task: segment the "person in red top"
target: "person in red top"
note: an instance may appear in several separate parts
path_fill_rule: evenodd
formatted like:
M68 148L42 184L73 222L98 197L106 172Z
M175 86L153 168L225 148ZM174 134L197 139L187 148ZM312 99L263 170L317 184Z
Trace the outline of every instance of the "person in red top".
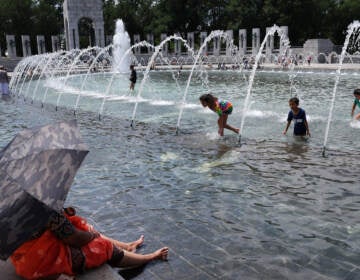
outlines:
M144 255L135 253L136 249L143 244L144 239L143 235L136 241L129 243L124 243L110 238L98 232L83 218L76 215L74 208L70 207L64 209L63 213L54 212L50 218L47 226L41 233L36 233L32 239L24 243L12 254L10 258L15 268L17 274L27 279L40 279L44 280L57 279L75 279L74 276L82 273L89 269L101 266L102 264L107 263L115 267L130 267L143 265L154 260L167 260L168 252L168 248L164 247L149 254Z

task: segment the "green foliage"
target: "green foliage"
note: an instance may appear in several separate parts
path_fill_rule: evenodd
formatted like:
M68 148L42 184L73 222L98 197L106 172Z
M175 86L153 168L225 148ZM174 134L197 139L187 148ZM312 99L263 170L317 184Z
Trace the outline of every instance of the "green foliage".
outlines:
M306 39L315 38L330 38L335 44L342 45L344 40L347 27L353 20L359 20L360 14L360 0L250 0L246 1L230 0L103 0L104 7L103 11L104 15L105 34L110 35L114 34L116 19L121 18L124 22L126 29L130 35L139 34L144 38L147 33L153 33L158 40L162 32L171 35L177 33L185 37L187 32L210 31L218 29L223 30L232 29L237 37L237 30L244 28L248 29L258 27L263 30L275 24L280 26L285 25L289 26L289 36L292 45L302 45ZM33 38L37 35L46 35L48 44L50 35L56 35L64 32L62 13L63 0L0 0L0 44L3 51L5 44L5 34L12 34L16 35L18 46L21 34L29 34Z

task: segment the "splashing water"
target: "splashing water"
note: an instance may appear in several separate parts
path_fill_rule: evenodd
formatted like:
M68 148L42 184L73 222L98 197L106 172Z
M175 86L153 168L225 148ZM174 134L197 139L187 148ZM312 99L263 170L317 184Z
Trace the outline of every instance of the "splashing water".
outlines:
M283 44L283 54L285 54L290 45L289 41L282 29L276 25L274 25L268 32L265 37L256 56L254 65L252 69L251 74L249 78L249 81L247 93L244 103L243 112L243 116L241 121L239 138L239 142L241 142L241 134L243 133L243 129L247 112L249 109L251 92L254 79L256 71L257 70L259 61L262 55L262 52L267 40L270 35L274 35L276 31L280 36L280 45Z
M193 73L199 59L203 52L203 50L209 41L216 37L224 38L228 38L228 34L223 31L217 30L216 31L212 31L210 35L206 37L203 43L199 49L195 60L188 78L187 83L183 97L183 98L178 118L176 129L176 133L178 133L179 128L182 115L185 106L186 100L186 98L191 80ZM232 41L229 45L233 45Z
M129 72L130 62L130 54L126 54L126 56L124 56L125 52L130 48L130 38L128 33L125 29L123 21L119 18L116 22L116 29L115 34L113 37L113 47L114 45L113 51L114 59L113 70L118 72L123 73Z
M356 34L355 30L356 32L360 27L360 23L359 21L355 21L349 25L347 30L347 34L345 40L340 57L338 68L336 72L336 76L335 83L333 90L332 98L330 107L328 120L325 133L324 140L322 155L325 156L326 146L327 143L330 126L331 120L332 118L335 101L337 88L339 82L343 61L350 41L351 35ZM353 43L356 43L359 39L359 37L357 37Z
M168 37L164 40L157 46L156 45L155 50L153 54L150 59L145 71L144 76L141 82L139 90L136 98L136 102L134 108L132 116L131 124L132 128L133 126L139 99L140 101L141 94L145 83L148 78L150 69L154 63L155 58L159 53L163 46L163 45L172 40L179 40L183 42L185 47L193 54L194 53L192 48L188 45L187 41L185 40L181 37L176 35L173 35ZM195 66L197 60L196 60L194 64ZM192 71L194 69L194 65L193 67ZM191 75L190 73L190 77L191 79Z

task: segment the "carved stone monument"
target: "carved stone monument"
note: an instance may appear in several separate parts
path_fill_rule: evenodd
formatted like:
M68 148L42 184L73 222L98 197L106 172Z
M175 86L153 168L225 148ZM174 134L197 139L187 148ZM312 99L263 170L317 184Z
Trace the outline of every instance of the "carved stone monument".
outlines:
M108 45L112 44L113 39L113 35L106 35L105 38L105 45L108 46Z
M13 35L6 35L7 52L7 56L11 58L16 57L16 47L15 36Z
M260 48L260 28L253 28L252 31L252 55L256 55L258 52Z
M150 34L147 34L146 37L147 42L154 46L154 36L151 32ZM149 47L148 48L148 53L152 53L153 52L153 48Z
M104 32L103 7L103 0L88 0L84 1L72 0L64 0L63 8L64 26L65 35L66 43L66 49L69 50L80 47L79 38L79 23L81 19L85 18L91 20L95 35L95 45L100 47L104 47L104 41L105 37Z
M269 57L272 53L274 49L274 35L269 35L266 42L266 56ZM267 27L266 29L266 33L267 35L269 31L270 31L272 27Z
M286 50L285 49L285 44L284 39L287 39L288 37L288 26L280 26L280 28L282 32L282 38L280 40L280 54L281 54L285 55Z
M163 55L167 55L168 53L168 43L165 43L162 48L162 51ZM165 33L161 33L160 38L161 41L165 40L167 38L167 34Z
M45 41L45 37L42 35L38 35L36 36L37 42L37 48L38 54L42 54L46 52Z
M24 57L33 55L32 54L31 49L30 36L28 35L21 35L22 44L23 56Z
M240 29L239 32L239 54L243 56L244 55L246 54L247 48L247 34L246 29Z
M226 32L227 36L226 53L227 56L231 56L232 54L232 47L235 47L231 45L233 44L233 30L227 30Z
M221 43L220 45L221 39L218 37L214 37L213 40L213 55L218 56L220 55L220 47Z
M181 43L183 43L179 40L175 40L175 54L177 55L181 55ZM178 32L176 35L180 37L181 37L181 36Z
M200 32L200 46L202 46L207 36L207 32ZM203 54L207 53L207 45L206 45L203 50Z
M137 34L133 35L133 37L134 45L140 43L141 39L140 41L140 35L138 34ZM141 48L139 47L135 47L134 49L134 53L136 54L140 54L141 52Z
M328 54L332 52L334 48L334 44L332 43L330 39L308 39L304 44L303 49L305 54L317 54L321 53Z
M51 36L51 40L52 50L54 52L56 52L60 50L60 40L59 36Z
M194 32L188 32L187 35L187 42L188 46L192 48L194 51L194 44L195 46L194 37L195 39L194 35ZM190 54L189 50L188 53L189 54Z

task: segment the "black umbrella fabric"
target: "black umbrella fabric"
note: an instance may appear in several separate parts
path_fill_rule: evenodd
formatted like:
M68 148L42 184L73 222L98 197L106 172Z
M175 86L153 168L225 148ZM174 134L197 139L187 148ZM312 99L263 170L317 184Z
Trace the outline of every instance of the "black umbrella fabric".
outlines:
M20 245L31 238L33 234L43 229L47 223L50 215L54 211L61 211L63 205L76 173L82 162L88 152L87 147L81 140L80 132L75 121L63 122L25 130L19 133L0 153L0 259L6 260Z

